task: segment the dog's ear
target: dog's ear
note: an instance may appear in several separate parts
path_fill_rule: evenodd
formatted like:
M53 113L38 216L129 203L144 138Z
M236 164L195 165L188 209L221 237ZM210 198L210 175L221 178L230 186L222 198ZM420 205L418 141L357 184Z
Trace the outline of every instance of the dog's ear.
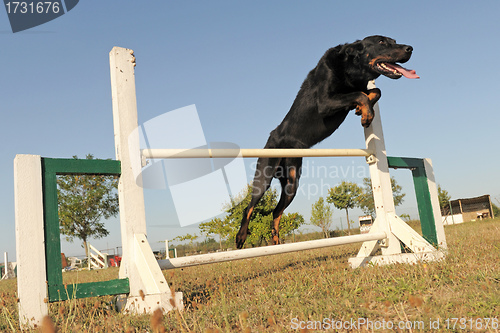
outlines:
M349 44L345 45L344 52L346 61L350 60L356 63L358 62L360 57L364 52L365 47L364 46L362 42L363 41L356 41L356 42Z

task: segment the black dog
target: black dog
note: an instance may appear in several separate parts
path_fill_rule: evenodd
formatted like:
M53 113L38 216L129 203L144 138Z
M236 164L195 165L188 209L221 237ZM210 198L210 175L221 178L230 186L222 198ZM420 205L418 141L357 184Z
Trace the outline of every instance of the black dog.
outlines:
M418 78L414 70L408 70L396 64L396 62L404 63L410 59L413 48L407 45L396 44L395 40L382 36L372 36L356 42L337 46L326 51L316 67L308 75L303 83L291 108L280 125L271 134L264 148L309 148L331 135L345 119L350 110L356 109L356 114L361 116L362 127L369 127L374 117L373 106L382 95L378 88L367 90L367 84L381 75L397 80L402 76L410 78ZM279 244L279 223L283 212L292 201L298 188L302 162L302 158L259 158L253 184L251 201L244 213L239 231L236 237L237 248L242 248L247 237L249 221L255 206L269 187L273 178L278 178L282 188L280 200L273 212L272 235L274 244Z

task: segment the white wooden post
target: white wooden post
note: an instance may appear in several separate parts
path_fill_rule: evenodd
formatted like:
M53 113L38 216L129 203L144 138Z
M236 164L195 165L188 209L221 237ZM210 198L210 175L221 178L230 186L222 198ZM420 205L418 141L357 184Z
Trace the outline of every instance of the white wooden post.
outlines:
M92 268L92 259L90 251L91 251L89 246L87 246L87 269L90 271Z
M348 260L353 268L365 265L371 262L375 264L406 263L420 261L441 259L444 254L436 249L396 215L390 178L388 163L383 134L380 110L377 102L374 107L375 117L370 127L365 129L366 146L370 150L375 152L375 157L367 157L371 178L376 214L376 219L369 232L385 231L388 236L386 240L380 241L371 241L363 243L357 257ZM406 245L413 253L402 254L400 241ZM375 252L380 248L382 252L382 256L374 256ZM368 89L375 88L374 82L368 83ZM444 229L441 237L444 239Z
M0 279L8 279L9 277L9 272L8 257L8 253L6 252L4 252L4 267L5 271L4 275L1 276Z
M16 236L17 276L19 319L21 328L31 328L35 325L40 325L44 316L48 315L48 301L44 239L43 203L41 157L34 155L17 155L14 160L14 183L15 205Z
M134 69L135 65L135 58L132 50L118 47L114 47L110 53L110 63L116 159L121 161L121 175L118 187L120 212L123 258L120 269L120 278L129 277L130 292L125 311L141 313L154 311L158 308L168 311L173 308L170 301L173 297L177 307L182 309L182 293L172 294L147 241L146 223L143 190L137 183L133 170L141 170L141 164L138 125Z
M171 258L169 256L169 248L168 239L165 240L166 254L166 259L167 259Z
M392 234L388 214L395 214L395 209L388 164L379 106L377 102L374 107L375 116L370 126L364 130L367 150L375 151L375 156L367 157L371 179L376 215L376 219L369 232L385 231L388 236L386 240L382 241L378 241L364 242L358 254L358 257L367 257L372 255L380 246L384 255L401 253L399 240ZM373 81L368 84L368 89L376 88Z

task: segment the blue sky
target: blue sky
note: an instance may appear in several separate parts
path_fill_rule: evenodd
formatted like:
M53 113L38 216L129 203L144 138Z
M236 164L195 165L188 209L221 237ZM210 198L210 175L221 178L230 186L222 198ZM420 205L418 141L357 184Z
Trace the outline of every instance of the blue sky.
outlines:
M437 181L455 198L489 194L500 200L498 136L497 130L500 119L497 102L500 46L498 42L500 1L461 2L453 1L380 1L376 3L365 1L181 1L137 2L112 0L107 1L82 1L70 12L48 23L13 35L5 11L0 10L1 110L3 129L0 134L2 156L0 160L0 252L8 251L12 261L15 254L14 200L13 193L13 160L16 154L36 154L48 157L68 157L90 153L99 158L114 158L114 149L108 52L115 46L132 48L137 58L136 77L139 120L143 122L169 111L192 104L196 105L207 140L233 142L244 148L260 148L287 112L303 80L328 48L376 34L386 35L415 48L407 67L415 69L421 80L379 78L376 83L382 91L380 105L388 155L432 158ZM149 190L145 193L149 238L153 248L161 248L159 241L183 234L196 232L198 228L179 228L169 191ZM359 117L351 114L339 130L317 147L322 148L364 148L364 139ZM310 159L311 165L343 169L347 179L361 183L359 175L349 174L349 170L367 170L363 159ZM395 170L394 174L408 198L398 211L416 217L416 206L410 172ZM107 222L112 235L106 239L90 241L99 248L120 246L119 223L114 219ZM289 209L309 216L311 206L319 196L306 195L298 197ZM77 240L74 244L63 243L63 251L70 255L83 253ZM340 226L340 217L345 222L344 212L334 210L335 223ZM302 180L302 186L322 182L318 177ZM343 179L339 177L327 180L333 187ZM246 161L248 167L255 161Z

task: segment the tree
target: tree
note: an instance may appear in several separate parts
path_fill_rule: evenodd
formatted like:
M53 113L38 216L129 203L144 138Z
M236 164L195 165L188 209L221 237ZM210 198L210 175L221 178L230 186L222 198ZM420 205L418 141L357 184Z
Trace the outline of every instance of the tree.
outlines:
M58 191L58 203L60 227L60 233L66 235L67 241L73 241L74 237L81 239L88 257L88 247L87 242L89 238L101 238L107 236L109 233L105 227L102 218L107 219L117 215L119 210L117 188L118 184L118 180L116 176L93 175L62 175L57 177ZM93 155L89 154L85 158L90 160L94 159ZM77 155L72 157L77 159Z
M363 178L363 193L359 197L359 206L365 214L370 215L375 215L375 206L373 196L373 189L372 184L370 178ZM394 205L399 206L404 200L406 194L402 193L402 186L398 185L394 177L391 177L391 186L393 194Z
M260 246L263 242L268 243L271 237L271 232L272 212L277 203L277 192L273 189L268 189L253 211L249 227L249 231L250 233L247 238L246 243L253 246ZM231 230L229 239L234 240L239 229L244 212L251 199L252 186L248 185L247 189L240 193L238 197L226 205L226 214L225 222L230 226Z
M359 198L362 193L362 189L355 183L344 181L334 188L330 188L328 197L326 202L333 203L336 208L341 209L345 209L346 213L348 228L348 234L351 235L350 226L350 222L349 217L348 210L358 206Z
M496 205L493 203L491 203L492 207L493 214L496 218L500 217L500 207ZM495 199L498 203L499 204L500 204L500 200L499 199L495 197Z
M282 239L286 236L290 235L293 231L297 229L305 223L305 219L304 218L301 214L297 213L287 213L282 216L279 227L279 235L280 239Z
M196 235L187 234L183 236L178 236L173 239L173 240L177 240L181 242L187 240L189 241L190 246L192 246L194 241L195 240L199 237Z
M442 215L447 215L451 213L450 207L450 203L451 197L447 191L443 189L442 189L440 185L438 185L438 198L441 211Z
M493 215L496 217L500 217L500 208L498 206L493 203L490 205L492 205Z
M328 238L329 232L333 221L332 216L333 215L330 206L326 204L323 197L320 197L312 206L311 216L310 220L312 224L321 228L324 234L325 238Z
M252 246L259 246L264 243L268 244L271 238L271 225L273 221L272 213L277 204L277 193L275 189L269 189L264 195L254 209L251 218L249 226L249 234L245 243ZM226 204L225 210L227 214L221 221L220 229L227 228L226 239L233 241L239 229L244 212L251 199L252 186L248 185L247 189L243 191L235 198L231 202ZM302 215L295 213L289 213L283 215L280 222L280 229L279 231L280 237L290 234L304 223L304 219Z
M215 218L207 222L201 223L199 226L201 232L207 236L211 234L218 235L219 237L219 241L220 249L222 249L222 241L229 237L231 233L232 229L230 225L226 221L219 218Z
M409 214L403 214L399 215L400 218L405 221L408 222L412 219L411 218Z

